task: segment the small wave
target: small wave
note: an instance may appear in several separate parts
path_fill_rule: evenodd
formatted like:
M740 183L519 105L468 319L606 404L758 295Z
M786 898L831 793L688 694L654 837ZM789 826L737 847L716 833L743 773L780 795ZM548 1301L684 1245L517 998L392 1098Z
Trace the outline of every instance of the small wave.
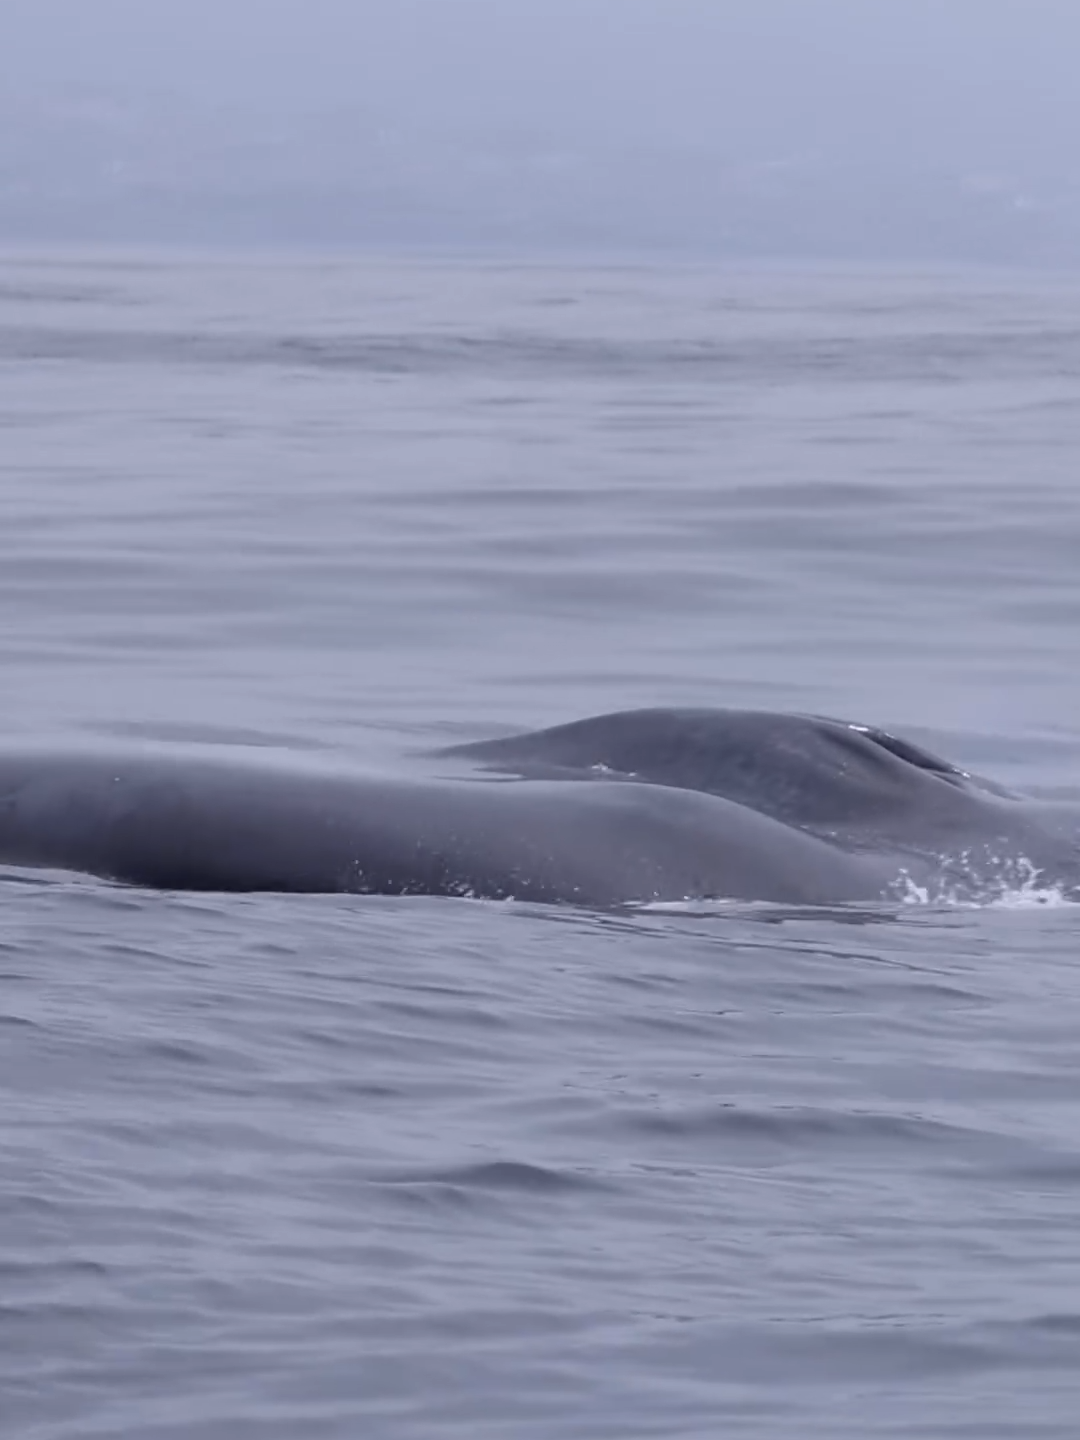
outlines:
M1021 357L1071 373L1077 368L1076 335L1072 326L1030 335L1005 331L996 345L992 334L935 336L931 348L924 336L862 336L847 334L636 339L602 334L571 336L521 328L455 333L415 331L354 333L282 332L224 328L215 331L112 326L102 327L40 324L6 325L0 335L0 358L11 361L115 364L259 366L380 374L501 373L642 377L672 382L689 379L742 385L750 381L837 383L925 380L929 364L937 375L998 373L1004 346L1011 366ZM66 303L80 303L73 293Z
M423 1186L438 1185L470 1190L489 1190L539 1193L607 1189L612 1187L595 1177L581 1173L555 1169L519 1161L494 1161L448 1167L435 1170L383 1175L375 1183L399 1186Z
M652 916L674 916L701 919L720 917L773 925L796 921L826 921L837 924L868 925L894 922L903 908L899 901L884 904L880 902L856 902L813 905L765 901L752 901L718 898L687 898L678 900L627 903L625 908L635 915Z

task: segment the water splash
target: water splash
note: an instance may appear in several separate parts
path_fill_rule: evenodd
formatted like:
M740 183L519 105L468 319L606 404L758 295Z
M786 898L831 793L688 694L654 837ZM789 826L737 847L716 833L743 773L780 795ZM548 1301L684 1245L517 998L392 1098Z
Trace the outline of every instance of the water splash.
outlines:
M1080 904L1080 897L1074 889L1045 879L1043 870L1023 856L1000 861L1000 872L990 877L975 878L969 874L961 879L945 873L935 879L921 883L916 882L906 870L902 872L896 886L897 898L905 905L963 908L991 908L1025 909ZM967 862L970 858L965 854L960 860Z

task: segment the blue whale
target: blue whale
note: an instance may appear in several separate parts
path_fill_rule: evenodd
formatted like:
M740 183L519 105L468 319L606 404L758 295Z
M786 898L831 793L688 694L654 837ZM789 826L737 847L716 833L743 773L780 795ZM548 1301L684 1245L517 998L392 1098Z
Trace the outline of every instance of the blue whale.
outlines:
M0 865L68 870L158 890L325 892L486 897L592 906L707 898L820 905L901 899L914 887L935 895L977 898L1032 877L1073 894L1080 888L1080 808L1027 800L880 729L819 717L748 711L652 709L610 714L531 733L461 745L434 753L442 773L399 779L278 761L198 755L183 749L0 750Z

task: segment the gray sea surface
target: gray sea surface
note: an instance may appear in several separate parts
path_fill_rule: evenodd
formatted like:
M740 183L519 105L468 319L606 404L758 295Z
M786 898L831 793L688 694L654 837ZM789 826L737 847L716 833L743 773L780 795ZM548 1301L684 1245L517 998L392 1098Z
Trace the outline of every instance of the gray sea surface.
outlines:
M691 905L621 915L468 900L150 894L73 876L0 871L0 1434L13 1440L655 1437L1070 1437L1080 1405L1080 911L1032 882L989 907L907 905L890 914ZM1080 795L1080 280L1049 276L305 258L40 253L0 259L0 739L100 737L298 751L404 771L421 748L640 705L727 705L809 710L888 726L1011 785L1049 795Z

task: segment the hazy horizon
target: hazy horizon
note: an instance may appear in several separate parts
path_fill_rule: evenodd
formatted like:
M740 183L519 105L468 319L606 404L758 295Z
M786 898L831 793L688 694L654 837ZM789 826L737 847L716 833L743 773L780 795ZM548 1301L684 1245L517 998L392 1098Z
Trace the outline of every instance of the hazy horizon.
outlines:
M1080 113L1072 72L1080 13L1062 0L950 0L758 0L396 0L182 0L8 0L0 79L0 240L141 240L348 244L676 249L766 257L1011 260L1068 264L1080 257L1080 169L1071 153Z

